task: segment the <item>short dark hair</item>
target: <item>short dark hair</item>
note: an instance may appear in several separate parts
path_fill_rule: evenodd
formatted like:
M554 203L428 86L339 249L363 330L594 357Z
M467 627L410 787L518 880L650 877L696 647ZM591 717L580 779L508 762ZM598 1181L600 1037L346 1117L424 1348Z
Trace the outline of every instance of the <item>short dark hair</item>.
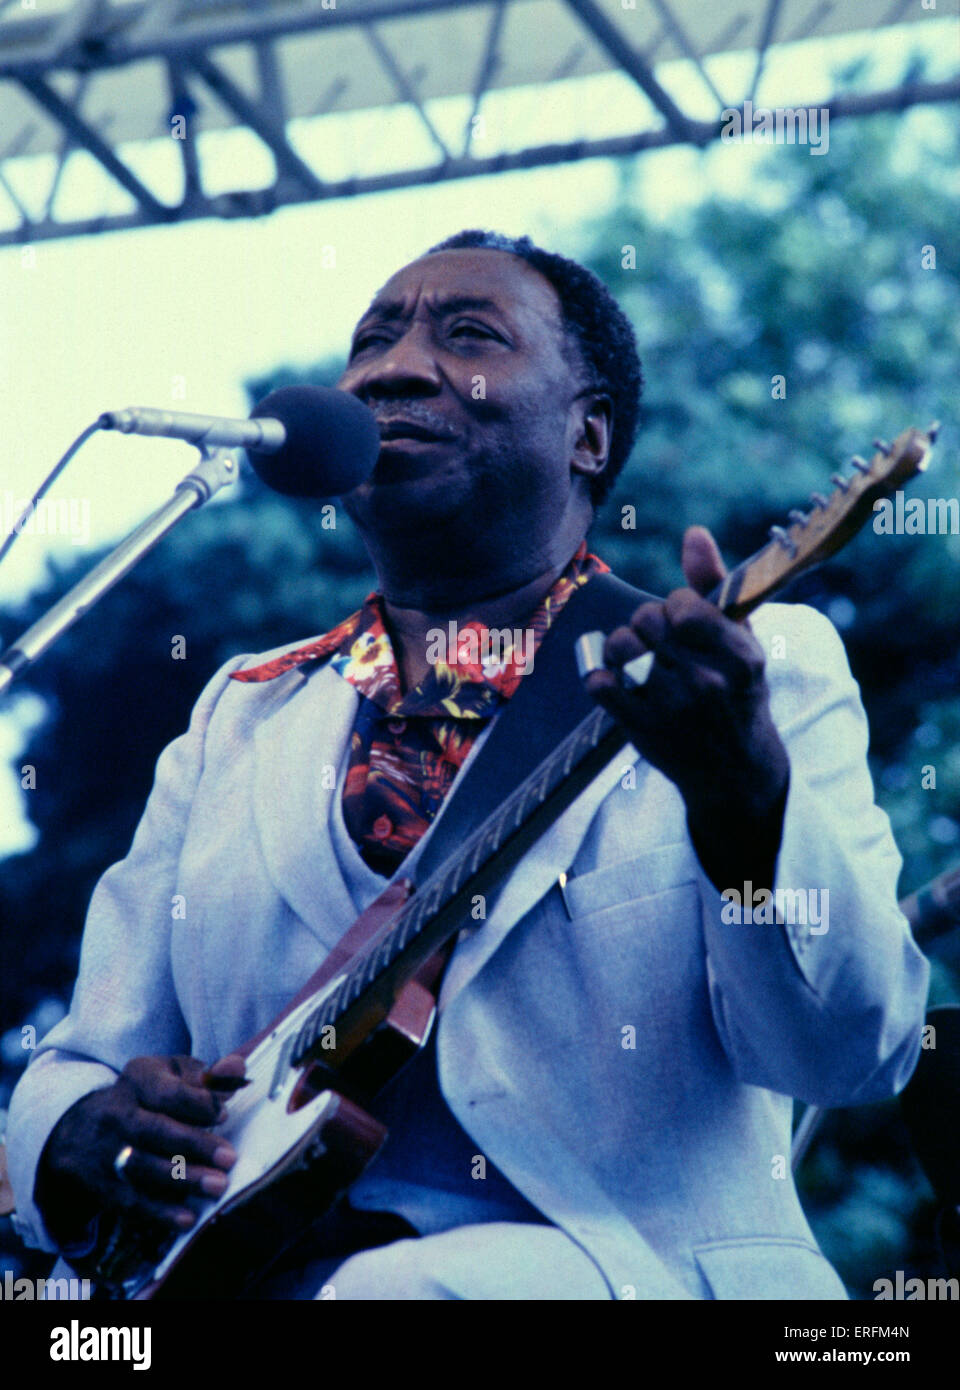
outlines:
M609 459L605 471L591 482L591 496L595 508L608 496L631 451L639 424L639 405L643 384L642 368L632 325L606 286L594 273L576 262L536 246L527 236L515 238L494 232L474 229L461 231L430 248L428 254L455 249L488 249L508 252L526 261L549 281L558 295L565 329L588 372L595 378L592 384L610 396L613 404L613 425Z

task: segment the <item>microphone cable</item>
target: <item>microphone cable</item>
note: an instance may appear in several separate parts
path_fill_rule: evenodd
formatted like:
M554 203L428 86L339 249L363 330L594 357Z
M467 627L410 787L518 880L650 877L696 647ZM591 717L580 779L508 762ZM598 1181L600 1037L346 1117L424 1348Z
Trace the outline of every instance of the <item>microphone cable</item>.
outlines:
M0 563L10 550L16 538L22 534L23 525L34 513L37 504L74 456L93 434L102 428L100 422L96 421L85 429L74 441L44 480L14 524L11 530L0 545Z

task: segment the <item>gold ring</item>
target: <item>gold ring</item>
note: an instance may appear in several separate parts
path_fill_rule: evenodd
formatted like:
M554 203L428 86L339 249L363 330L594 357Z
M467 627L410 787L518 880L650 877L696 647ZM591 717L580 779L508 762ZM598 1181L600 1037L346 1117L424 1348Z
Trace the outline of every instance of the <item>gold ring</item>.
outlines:
M113 1164L114 1169L118 1177L123 1177L125 1169L131 1158L134 1152L133 1147L129 1145L125 1145L118 1153L115 1158Z

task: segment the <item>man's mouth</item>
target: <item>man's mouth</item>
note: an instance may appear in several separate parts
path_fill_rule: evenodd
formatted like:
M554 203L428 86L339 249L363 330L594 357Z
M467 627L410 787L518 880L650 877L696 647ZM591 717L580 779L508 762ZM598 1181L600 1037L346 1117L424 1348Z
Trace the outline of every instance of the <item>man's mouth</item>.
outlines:
M447 437L418 424L402 421L391 421L380 425L381 441L386 442L402 439L409 439L430 442L434 442Z
M412 414L376 414L382 443L386 443L400 440L433 443L452 440L456 437L455 432L444 420L437 418L418 418Z

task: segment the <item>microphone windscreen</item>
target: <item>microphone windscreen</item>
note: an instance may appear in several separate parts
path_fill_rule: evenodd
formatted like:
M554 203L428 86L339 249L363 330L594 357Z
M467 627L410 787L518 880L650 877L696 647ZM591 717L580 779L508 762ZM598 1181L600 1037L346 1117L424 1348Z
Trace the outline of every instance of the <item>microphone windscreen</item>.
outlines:
M250 417L278 419L287 433L283 448L272 454L247 453L252 468L266 485L286 496L324 498L343 496L365 481L376 465L381 443L378 426L372 413L358 398L340 390L312 385L293 385L275 389L256 405Z

